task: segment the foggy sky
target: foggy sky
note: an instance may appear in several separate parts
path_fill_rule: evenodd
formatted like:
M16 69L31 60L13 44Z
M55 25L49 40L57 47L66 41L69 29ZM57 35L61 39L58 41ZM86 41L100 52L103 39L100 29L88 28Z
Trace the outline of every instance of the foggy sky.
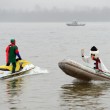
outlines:
M60 9L76 10L84 9L86 7L93 8L97 8L101 9L105 7L108 7L109 9L110 5L110 0L0 0L0 9L4 9L7 10L11 9L20 10L33 10L40 7L40 8L53 9L51 8L56 7Z
M52 21L71 21L74 19L76 19L80 21L110 21L110 0L0 0L0 22L40 22L44 21L48 22Z

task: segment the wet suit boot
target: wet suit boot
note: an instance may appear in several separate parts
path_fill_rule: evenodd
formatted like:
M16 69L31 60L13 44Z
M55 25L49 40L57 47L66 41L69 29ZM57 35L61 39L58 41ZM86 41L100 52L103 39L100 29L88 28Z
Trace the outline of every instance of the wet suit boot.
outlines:
M16 66L16 62L12 63L13 67L12 68L12 73L15 73Z

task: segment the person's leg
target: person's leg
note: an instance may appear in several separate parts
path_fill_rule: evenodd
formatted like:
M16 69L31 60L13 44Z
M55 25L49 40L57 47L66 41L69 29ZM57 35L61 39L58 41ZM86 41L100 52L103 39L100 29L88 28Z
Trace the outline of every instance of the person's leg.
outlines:
M13 65L12 72L13 73L15 73L16 66L16 62L13 62L12 65Z

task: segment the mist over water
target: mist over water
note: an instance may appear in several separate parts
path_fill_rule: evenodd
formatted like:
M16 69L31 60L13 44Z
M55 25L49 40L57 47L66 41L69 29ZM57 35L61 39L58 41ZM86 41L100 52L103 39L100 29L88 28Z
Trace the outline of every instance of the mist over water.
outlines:
M88 22L106 22L110 21L110 9L109 7L105 7L100 9L101 8L93 8L76 6L76 8L74 9L68 10L70 9L60 9L57 7L53 7L53 8L48 10L47 7L45 10L45 8L43 9L41 8L30 11L26 10L25 11L21 10L17 10L19 11L13 9L7 10L3 9L5 10L0 9L0 22L67 22L75 20Z
M17 78L16 79L0 80L1 89L0 90L0 109L3 110L36 110L34 109L41 110L69 110L67 109L74 110L109 110L110 108L109 102L110 94L110 82L95 82L93 81L88 83L86 82L81 82L69 76L62 72L58 66L58 62L64 59L71 59L76 61L82 63L81 55L80 52L83 47L85 50L85 55L89 55L90 48L94 45L98 48L100 52L100 56L106 66L110 70L109 64L110 66L109 58L110 54L109 47L110 47L109 43L110 37L109 38L110 28L110 22L105 23L101 22L97 23L92 23L86 22L86 26L78 27L69 27L64 23L0 23L0 51L1 49L0 56L0 65L5 64L5 48L9 43L11 38L15 38L22 58L31 62L36 66L48 70L48 73L44 74L39 74L29 75Z

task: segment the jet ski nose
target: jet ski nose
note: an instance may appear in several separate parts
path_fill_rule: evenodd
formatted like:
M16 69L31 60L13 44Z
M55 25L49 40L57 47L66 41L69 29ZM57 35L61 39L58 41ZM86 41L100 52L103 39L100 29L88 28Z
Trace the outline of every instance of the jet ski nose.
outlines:
M58 64L61 69L63 70L65 67L65 63L63 62L59 62Z

